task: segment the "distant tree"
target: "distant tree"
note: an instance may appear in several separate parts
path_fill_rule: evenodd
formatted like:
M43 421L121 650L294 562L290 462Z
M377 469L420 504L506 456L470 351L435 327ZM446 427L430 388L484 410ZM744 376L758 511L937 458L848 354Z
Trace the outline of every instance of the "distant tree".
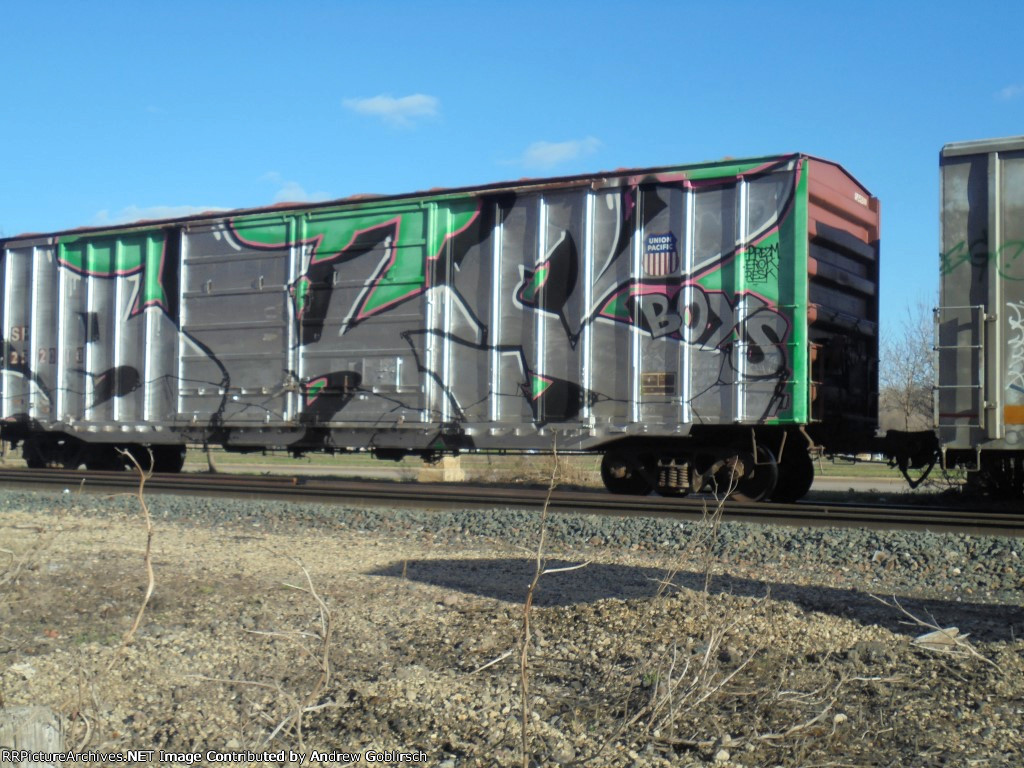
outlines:
M881 422L883 427L910 430L929 429L932 425L933 415L934 353L933 312L927 301L920 297L915 303L907 305L905 317L901 325L895 332L883 337L879 375L880 389Z

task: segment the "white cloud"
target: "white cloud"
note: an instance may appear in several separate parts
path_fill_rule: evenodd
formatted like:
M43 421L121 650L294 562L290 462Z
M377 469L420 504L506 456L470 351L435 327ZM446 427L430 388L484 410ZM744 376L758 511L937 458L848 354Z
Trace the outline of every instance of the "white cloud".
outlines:
M292 181L284 181L273 198L275 203L286 202L316 202L329 199L329 195L324 192L307 192L298 182Z
M101 227L118 225L142 221L184 218L200 214L221 212L232 209L216 206L195 206L189 205L167 206L162 205L143 207L131 205L114 212L107 209L97 212L93 218L92 225ZM276 188L271 200L272 204L283 203L317 202L330 199L330 194L321 191L309 192L298 182L284 179L278 172L268 172L260 180L272 183Z
M273 198L273 203L310 202L316 202L330 199L330 195L324 191L308 192L299 182L284 179L282 175L274 170L265 174L261 179L275 184L278 188Z
M521 159L522 164L531 167L549 168L596 152L602 145L598 139L593 137L557 142L538 141L531 144L523 153Z
M359 114L378 117L390 125L401 127L410 127L417 118L433 118L439 114L440 102L436 97L420 93L397 98L387 94L383 94L369 98L349 99L342 100L344 107Z
M183 205L177 206L156 206L142 207L131 205L113 213L105 209L98 212L94 217L93 224L99 226L122 224L139 221L182 218L208 212L213 212L226 210L220 207Z
M1008 101L1016 99L1024 95L1024 85L1020 84L1012 84L1003 88L997 92L996 96L999 100Z

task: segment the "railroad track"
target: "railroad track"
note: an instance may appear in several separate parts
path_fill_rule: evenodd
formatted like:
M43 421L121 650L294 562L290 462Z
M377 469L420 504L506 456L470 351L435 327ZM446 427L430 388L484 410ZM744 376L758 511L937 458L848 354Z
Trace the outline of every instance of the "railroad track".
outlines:
M319 503L401 505L426 508L504 507L542 509L547 495L546 489L445 483L374 482L294 475L186 474L153 475L144 485L147 493L286 500ZM936 531L993 535L1024 536L1024 514L1004 510L804 502L793 504L774 504L727 501L723 509L723 520L798 526L837 526ZM697 521L716 508L716 499L697 495L679 498L618 496L599 490L557 490L551 495L550 508L554 512L658 516ZM0 470L0 483L7 488L41 488L100 493L125 493L137 490L139 481L137 473L5 469Z

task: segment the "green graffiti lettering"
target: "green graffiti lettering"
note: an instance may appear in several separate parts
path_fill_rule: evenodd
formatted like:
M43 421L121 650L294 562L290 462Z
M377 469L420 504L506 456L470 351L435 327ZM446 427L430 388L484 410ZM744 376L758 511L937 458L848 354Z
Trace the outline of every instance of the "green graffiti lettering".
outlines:
M999 250L998 272L1002 278L1015 281L1024 280L1024 241L1010 241L1003 244Z
M940 270L942 275L946 275L951 273L964 263L970 259L970 254L965 241L959 241L953 248L946 252L940 253Z
M364 300L359 316L371 315L425 288L427 261L439 256L446 243L471 224L478 214L478 203L474 197L447 201L437 206L430 221L430 212L419 208L400 208L378 213L329 212L302 222L299 238L310 254L309 271L327 265L341 258L345 251L364 233L384 227L394 227L395 240L389 244L392 256ZM271 220L255 218L232 220L236 237L244 244L259 247L274 248L294 245L288 234L288 228L278 219ZM308 303L309 277L302 275L294 287L297 311L300 315Z
M985 268L990 262L994 262L999 276L1004 279L1017 281L1024 280L1024 240L1005 241L994 254L983 250L972 250L965 241L960 241L947 251L940 253L940 271L942 276L949 275L967 262L979 269Z

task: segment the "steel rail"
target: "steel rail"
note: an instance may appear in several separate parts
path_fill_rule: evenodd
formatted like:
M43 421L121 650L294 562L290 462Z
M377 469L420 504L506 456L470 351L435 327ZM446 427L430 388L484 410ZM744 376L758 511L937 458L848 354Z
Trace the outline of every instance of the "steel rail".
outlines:
M541 488L442 483L394 482L331 479L297 475L187 474L155 474L146 481L145 490L149 493L302 501L313 503L406 505L420 508L501 507L536 509L543 507L548 492ZM1024 536L1024 515L1000 510L805 502L794 504L754 503L729 500L722 504L722 520L794 526L859 527L1013 536ZM557 512L615 515L649 515L675 519L698 520L716 511L719 504L713 497L616 496L603 491L556 490L551 494L550 509ZM140 485L136 472L96 472L57 470L0 469L0 483L6 488L56 488L97 493L133 493Z

